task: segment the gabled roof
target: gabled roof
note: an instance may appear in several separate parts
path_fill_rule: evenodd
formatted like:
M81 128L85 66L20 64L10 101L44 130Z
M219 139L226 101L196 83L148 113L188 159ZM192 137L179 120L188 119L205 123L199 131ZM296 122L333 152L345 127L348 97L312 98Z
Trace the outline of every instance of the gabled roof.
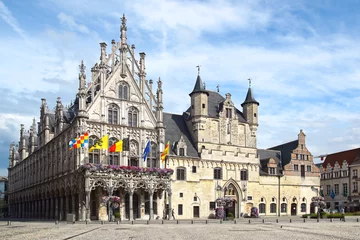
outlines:
M182 135L187 146L187 156L194 157L199 157L199 155L196 149L192 140L191 136L184 119L182 115L178 115L169 113L165 113L163 114L164 126L166 126L165 133L165 142L170 141L171 146L170 147L170 155L176 155L173 148L173 144L179 140Z
M249 87L246 97L244 101L241 105L242 106L249 103L254 103L258 105L259 105L259 102L256 101L252 92L251 88Z
M325 169L329 163L332 166L330 167L334 167L334 166L337 161L339 165L341 168L344 161L345 159L348 165L352 164L356 160L360 158L360 148L356 148L356 149L349 150L335 153L327 155L323 164L322 165Z
M269 148L269 150L278 150L281 152L281 156L282 166L284 166L291 162L291 154L292 150L296 149L298 146L298 140L296 140L291 142L290 142L273 147Z
M268 172L268 168L267 166L271 158L275 160L277 167L276 166L276 171L277 175L282 173L282 167L281 156L281 152L276 150L258 149L257 152L257 154L260 159L260 164L261 168L260 175L269 175Z

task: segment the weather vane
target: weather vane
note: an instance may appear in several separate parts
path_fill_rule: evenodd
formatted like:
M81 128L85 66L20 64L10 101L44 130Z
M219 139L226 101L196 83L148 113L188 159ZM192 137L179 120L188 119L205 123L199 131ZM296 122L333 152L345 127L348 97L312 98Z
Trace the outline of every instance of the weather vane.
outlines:
M248 79L249 83L249 88L251 88L251 78Z
M217 92L219 92L220 86L218 85L215 87L217 88Z
M198 69L198 75L200 75L200 69L201 65L199 65L195 67L199 68Z

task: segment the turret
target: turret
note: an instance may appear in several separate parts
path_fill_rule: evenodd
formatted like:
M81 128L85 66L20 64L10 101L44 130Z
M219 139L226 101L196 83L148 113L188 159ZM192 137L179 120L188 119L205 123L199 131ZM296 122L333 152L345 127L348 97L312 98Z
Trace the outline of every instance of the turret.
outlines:
M248 91L246 97L244 101L241 105L243 108L243 112L244 116L249 124L251 132L251 133L254 137L256 134L257 129L258 125L258 110L259 102L256 101L252 92L251 85L251 81L249 78L249 86Z
M79 76L79 87L77 95L79 103L78 114L78 116L83 117L88 117L88 116L86 112L86 99L87 95L86 90L86 76L85 72L86 66L85 66L83 61L81 61L81 63L79 66L80 71ZM101 88L103 89L102 85Z
M140 61L139 66L140 64L140 70L139 74L140 78L140 85L141 91L143 95L144 99L145 97L145 80L146 76L145 67L145 58L146 54L143 52L138 54L140 55Z
M157 95L156 112L157 124L156 126L159 127L163 127L163 97L162 82L160 78L159 78L158 82Z
M9 152L9 168L12 168L14 163L14 151L15 143L11 143L10 145Z
M20 137L20 143L19 141L20 147L20 160L24 160L26 157L26 148L25 135L24 124L21 124Z
M36 121L34 117L33 122L33 123L30 130L30 150L29 148L30 154L34 152L35 148L35 136L37 131L36 130Z
M189 94L191 98L191 114L192 118L200 116L208 116L208 100L209 92L205 90L205 85L202 81L200 75L200 70L198 70L198 74L195 85L193 91Z
M126 55L128 47L127 45L126 38L127 40L126 33L127 29L126 24L127 19L125 18L125 14L123 14L123 16L121 19L122 23L120 29L120 36L121 42L120 53L121 71L120 75L123 79L124 78L127 76L126 71L126 63L127 59Z
M56 130L56 134L58 134L62 132L63 128L63 106L61 100L61 98L59 97L57 98L56 111L56 125L57 123Z

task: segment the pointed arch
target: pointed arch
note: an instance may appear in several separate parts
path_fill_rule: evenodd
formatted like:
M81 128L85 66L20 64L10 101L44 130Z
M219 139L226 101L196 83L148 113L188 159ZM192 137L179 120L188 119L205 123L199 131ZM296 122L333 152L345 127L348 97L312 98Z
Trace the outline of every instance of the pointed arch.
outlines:
M230 178L230 179L226 181L223 187L223 189L228 189L230 185L234 186L235 189L238 195L239 199L237 199L239 203L240 202L241 202L243 198L243 194L241 189L239 185L234 179Z

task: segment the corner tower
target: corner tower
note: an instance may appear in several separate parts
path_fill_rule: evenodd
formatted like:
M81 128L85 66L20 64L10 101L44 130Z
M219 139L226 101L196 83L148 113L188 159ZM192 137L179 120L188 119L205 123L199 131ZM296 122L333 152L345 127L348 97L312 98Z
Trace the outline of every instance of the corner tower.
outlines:
M246 97L244 101L241 105L243 108L243 112L244 116L249 124L250 130L251 130L251 134L252 136L256 136L256 133L258 125L258 110L259 102L256 101L253 94L251 87L251 81L249 78L249 86L248 91Z

